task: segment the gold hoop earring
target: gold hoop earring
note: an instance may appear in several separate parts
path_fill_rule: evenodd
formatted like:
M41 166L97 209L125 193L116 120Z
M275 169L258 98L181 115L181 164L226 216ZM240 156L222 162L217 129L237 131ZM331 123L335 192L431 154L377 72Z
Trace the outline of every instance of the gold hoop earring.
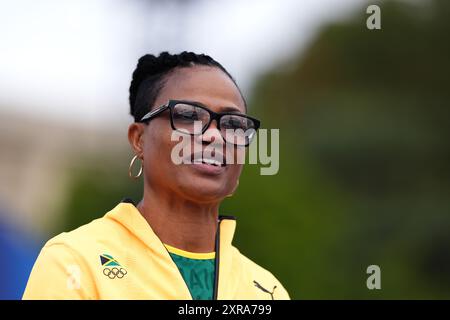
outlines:
M138 157L136 154L132 159L130 163L128 173L130 178L134 179L138 179L141 175L143 171L143 168L142 161L141 159L141 163L139 171L137 175L132 175L132 168L134 164L134 163Z

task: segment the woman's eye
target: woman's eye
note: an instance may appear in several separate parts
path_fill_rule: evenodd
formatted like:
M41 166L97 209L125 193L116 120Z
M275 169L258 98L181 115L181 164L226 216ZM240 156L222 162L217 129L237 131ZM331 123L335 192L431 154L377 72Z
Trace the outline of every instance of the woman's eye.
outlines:
M183 112L175 114L175 118L178 120L194 121L198 120L198 116L197 112L193 112L188 111L184 112Z
M243 128L245 127L243 122L238 119L229 119L222 125L226 128L233 129Z

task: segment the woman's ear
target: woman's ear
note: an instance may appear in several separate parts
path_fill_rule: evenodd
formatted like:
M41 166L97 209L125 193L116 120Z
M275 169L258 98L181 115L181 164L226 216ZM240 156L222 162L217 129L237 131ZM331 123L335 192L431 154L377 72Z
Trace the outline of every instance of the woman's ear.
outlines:
M140 123L131 123L128 129L128 139L131 146L135 154L141 159L143 158L143 137L145 126L144 124Z

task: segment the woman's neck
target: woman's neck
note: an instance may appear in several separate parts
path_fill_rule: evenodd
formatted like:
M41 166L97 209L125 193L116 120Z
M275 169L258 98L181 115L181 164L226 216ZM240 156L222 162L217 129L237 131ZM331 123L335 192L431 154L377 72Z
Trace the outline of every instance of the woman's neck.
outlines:
M219 203L213 203L201 204L188 200L180 200L179 196L156 194L153 190L144 191L144 198L138 203L137 208L163 243L185 251L200 253L213 252L215 249L215 239L218 223L218 211Z

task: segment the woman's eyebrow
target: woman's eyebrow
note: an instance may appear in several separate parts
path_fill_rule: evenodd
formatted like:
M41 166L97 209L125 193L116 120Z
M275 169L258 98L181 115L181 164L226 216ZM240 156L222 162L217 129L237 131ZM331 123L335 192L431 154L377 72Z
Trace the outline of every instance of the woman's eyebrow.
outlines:
M241 114L243 113L239 108L230 106L223 106L225 107L221 107L221 112L232 112L241 113Z
M245 114L245 112L242 112L238 107L234 106L222 106L224 107L220 107L220 112L233 112L243 114ZM199 101L189 100L184 100L184 101L199 105L205 107L209 109L209 106L208 106L204 104Z

